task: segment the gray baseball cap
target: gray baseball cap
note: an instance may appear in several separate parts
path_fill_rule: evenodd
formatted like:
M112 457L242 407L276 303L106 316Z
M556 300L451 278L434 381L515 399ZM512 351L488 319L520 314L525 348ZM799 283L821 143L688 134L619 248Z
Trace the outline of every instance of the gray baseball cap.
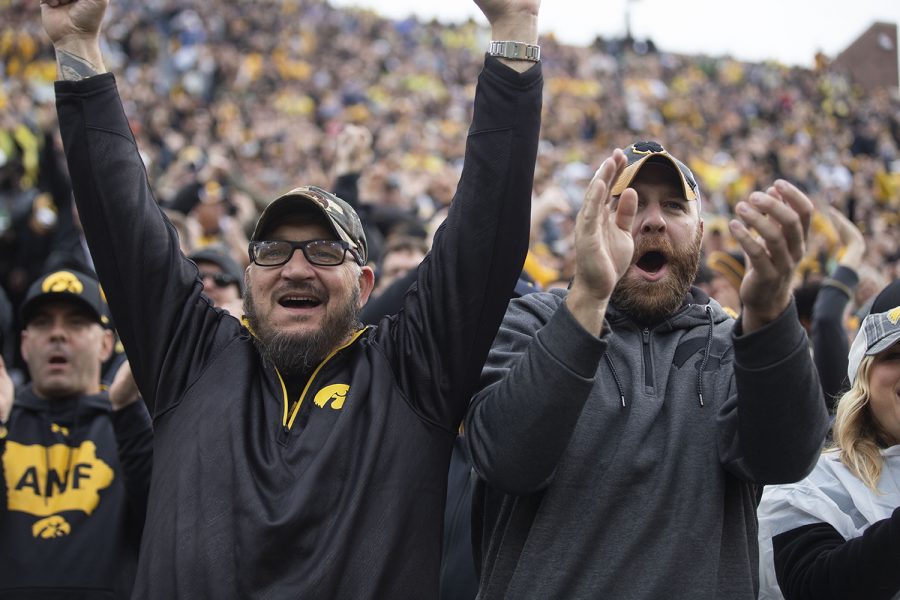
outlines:
M865 318L855 339L851 346L848 358L848 376L851 384L853 384L863 357L878 354L891 347L900 340L900 305L886 312L870 314Z

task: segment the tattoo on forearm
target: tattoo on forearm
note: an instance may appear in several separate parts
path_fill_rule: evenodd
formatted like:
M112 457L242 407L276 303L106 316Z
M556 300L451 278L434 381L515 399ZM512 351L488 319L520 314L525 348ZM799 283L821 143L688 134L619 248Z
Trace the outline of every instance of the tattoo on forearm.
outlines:
M57 62L59 67L61 78L68 81L75 81L84 79L99 74L99 70L90 62L83 58L62 50L57 50Z

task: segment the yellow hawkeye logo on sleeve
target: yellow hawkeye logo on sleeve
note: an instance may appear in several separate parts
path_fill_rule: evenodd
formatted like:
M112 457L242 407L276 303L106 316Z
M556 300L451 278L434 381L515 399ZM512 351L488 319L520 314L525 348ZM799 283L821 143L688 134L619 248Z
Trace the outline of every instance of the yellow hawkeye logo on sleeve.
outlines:
M343 384L333 384L320 389L314 398L314 403L323 409L330 401L332 409L337 410L342 409L347 394L349 390L349 385Z
M3 473L7 489L7 507L9 511L18 511L39 517L46 517L36 522L33 527L34 537L47 538L65 536L72 528L58 513L66 511L81 511L88 515L92 514L99 504L100 498L99 492L112 484L115 475L112 468L96 455L96 444L91 441L84 441L78 448L56 443L49 447L38 445L25 445L7 440L3 461Z

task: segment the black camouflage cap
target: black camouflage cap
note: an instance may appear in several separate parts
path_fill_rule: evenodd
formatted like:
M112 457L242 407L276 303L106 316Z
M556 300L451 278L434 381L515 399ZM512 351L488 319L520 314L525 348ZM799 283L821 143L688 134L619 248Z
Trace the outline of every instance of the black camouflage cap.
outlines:
M363 264L367 261L367 243L361 222L357 213L348 203L333 194L315 186L304 186L293 189L273 200L262 212L251 237L251 241L261 240L279 219L292 213L307 210L311 207L327 217L328 222L338 238L349 243L351 248L359 255Z

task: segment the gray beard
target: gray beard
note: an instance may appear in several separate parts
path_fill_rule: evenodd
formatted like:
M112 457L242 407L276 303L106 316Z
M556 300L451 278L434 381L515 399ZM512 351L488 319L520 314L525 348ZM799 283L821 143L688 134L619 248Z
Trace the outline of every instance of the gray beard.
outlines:
M319 329L310 333L290 334L269 327L268 323L262 323L258 318L252 293L248 286L244 299L244 313L254 333L253 340L256 347L261 356L276 367L283 377L292 378L301 376L311 370L348 337L353 331L361 326L358 318L360 290L358 283L353 289L347 301L337 306L335 311L329 313Z
M670 275L661 281L650 282L626 276L621 278L614 289L611 298L611 303L640 323L646 324L658 322L676 312L682 304L695 278L699 266L702 231L698 231L693 244L689 248L674 249L669 244L668 259ZM643 255L643 249L635 247L635 258Z

